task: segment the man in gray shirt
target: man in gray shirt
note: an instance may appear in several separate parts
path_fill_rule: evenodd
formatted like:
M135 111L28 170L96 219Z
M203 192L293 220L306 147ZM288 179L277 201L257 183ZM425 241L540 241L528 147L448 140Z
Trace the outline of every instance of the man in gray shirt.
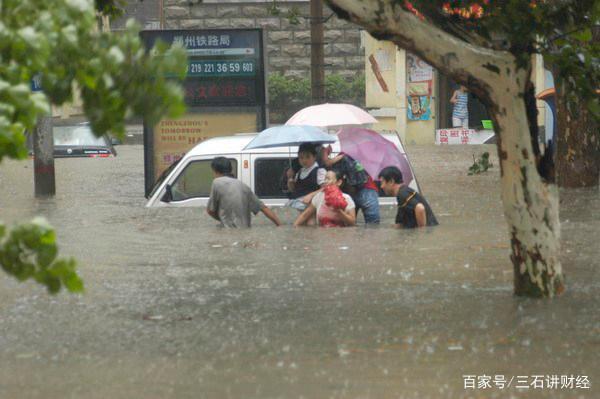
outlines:
M207 207L207 212L210 216L219 221L226 227L251 227L251 213L257 214L260 211L276 225L281 225L279 218L253 193L249 187L242 182L232 177L232 169L230 161L223 157L215 157L211 163L211 167L214 175L209 201Z

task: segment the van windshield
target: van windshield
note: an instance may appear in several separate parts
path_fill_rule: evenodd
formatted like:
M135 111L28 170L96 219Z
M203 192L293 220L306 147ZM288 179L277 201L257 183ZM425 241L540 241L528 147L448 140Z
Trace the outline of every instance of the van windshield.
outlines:
M146 198L149 198L153 196L157 190L162 184L163 182L166 178L177 165L178 165L182 158L180 158L174 162L166 169L165 169L159 177L150 191L146 196Z

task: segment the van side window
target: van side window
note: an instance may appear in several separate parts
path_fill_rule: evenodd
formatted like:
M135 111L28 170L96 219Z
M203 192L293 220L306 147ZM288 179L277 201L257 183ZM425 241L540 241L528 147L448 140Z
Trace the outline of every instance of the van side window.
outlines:
M192 198L203 197L209 197L213 178L213 173L210 165L212 160L191 161L180 174L172 185L172 189L173 201L180 201ZM237 159L229 159L232 166L234 177L237 177Z
M260 158L255 161L254 173L255 179L254 178L255 185L254 190L256 195L261 198L286 198L287 196L283 189L281 182L284 171L289 167L291 161L287 158Z

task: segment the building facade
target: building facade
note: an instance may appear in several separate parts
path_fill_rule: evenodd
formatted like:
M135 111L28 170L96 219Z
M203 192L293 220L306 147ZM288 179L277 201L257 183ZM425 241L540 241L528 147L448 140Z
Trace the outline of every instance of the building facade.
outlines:
M452 105L449 101L458 85L449 78L440 73L415 56L387 41L379 41L364 32L363 42L365 46L366 106L380 122L374 128L381 131L397 131L407 144L431 144L435 142L436 130L452 128ZM468 96L469 129L485 130L485 121L489 119L485 107L472 95ZM553 85L551 77L544 68L542 56L537 55L533 60L532 79L538 93ZM543 129L547 123L549 110L544 101L537 101L539 126ZM546 140L551 137L550 126L545 135Z
M164 29L215 29L260 28L264 30L267 73L280 73L286 76L301 77L310 77L310 18L309 1L277 1L277 10L274 15L273 1L263 1L241 2L205 0L201 3L176 0L164 0ZM364 49L361 45L361 35L357 26L336 17L331 10L325 7L323 13L326 20L324 26L325 48L325 72L339 74L349 79L364 70ZM298 15L295 19L289 17L290 13Z
M412 144L430 144L434 142L436 130L451 127L452 106L449 100L457 86L454 82L409 53L396 47L392 42L376 40L357 26L336 17L330 9L324 7L325 72L338 74L348 79L364 74L366 82L366 107L380 122L373 128L384 131L397 131L405 142ZM143 29L216 29L259 28L263 30L266 70L267 74L278 73L290 77L309 77L311 68L310 47L310 4L309 0L291 1L268 1L206 0L200 2L193 0L136 0L127 2L124 16L110 22L110 29L117 30L123 29L128 18L135 18ZM484 126L482 121L488 119L485 109L474 96L469 96L469 127L480 129ZM541 57L535 57L533 77L537 92L553 86L552 77L544 68ZM540 126L551 125L552 119L544 102L538 101L538 122ZM80 107L68 105L54 112L69 116L80 112Z

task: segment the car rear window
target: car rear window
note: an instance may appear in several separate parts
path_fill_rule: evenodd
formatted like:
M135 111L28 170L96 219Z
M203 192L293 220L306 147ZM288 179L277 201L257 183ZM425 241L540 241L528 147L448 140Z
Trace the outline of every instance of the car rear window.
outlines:
M107 146L107 143L104 137L96 137L88 126L55 126L53 130L54 146Z

